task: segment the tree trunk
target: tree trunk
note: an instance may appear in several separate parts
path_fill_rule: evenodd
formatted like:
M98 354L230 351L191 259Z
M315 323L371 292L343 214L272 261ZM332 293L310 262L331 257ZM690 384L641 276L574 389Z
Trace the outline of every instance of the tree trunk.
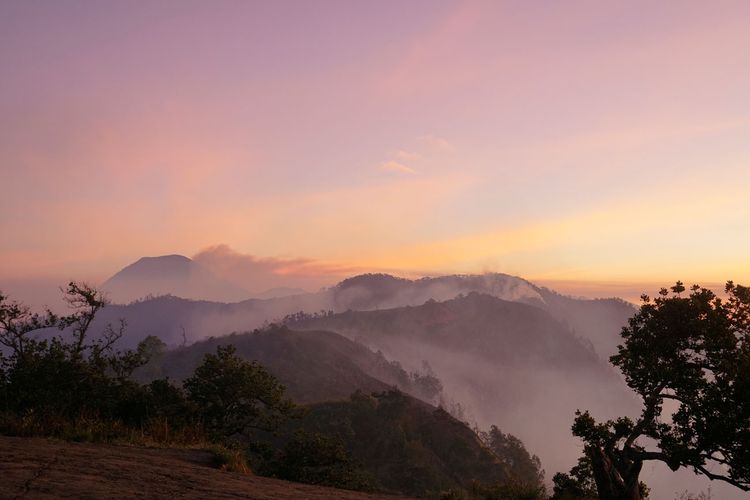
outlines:
M600 500L642 500L640 489L639 474L643 463L628 461L624 464L618 464L616 460L606 454L599 447L589 450L595 482L596 482L598 495Z

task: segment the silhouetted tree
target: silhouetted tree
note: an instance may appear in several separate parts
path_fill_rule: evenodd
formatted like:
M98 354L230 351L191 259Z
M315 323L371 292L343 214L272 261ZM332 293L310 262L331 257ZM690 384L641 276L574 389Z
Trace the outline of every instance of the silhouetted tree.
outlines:
M269 474L283 479L311 484L317 484L355 490L370 491L375 489L375 481L350 455L342 439L338 436L298 430L293 435L270 466Z
M116 417L124 405L129 407L128 414L133 416L134 400L138 398L138 385L128 379L135 368L145 363L151 354L153 338L146 339L136 350L120 352L114 349L114 344L124 333L126 325L122 320L117 328L107 325L99 337L93 339L90 329L96 315L107 303L101 292L85 284L71 282L63 291L72 311L66 316L57 316L48 310L43 314L32 313L29 308L0 294L0 342L6 349L6 354L0 358L0 382L2 386L3 410L20 415L30 410L38 418L55 417L72 418L88 413L106 418ZM60 330L62 334L54 335L55 329Z
M86 344L88 337L88 331L97 313L109 303L101 291L84 283L70 282L64 291L64 301L74 310L71 314L59 318L59 328L63 330L69 330L73 338L71 353L79 357L85 349L100 350L108 350L123 334L126 326L124 320L120 322L120 328L116 330L109 324L100 339L96 343Z
M58 327L58 318L49 310L44 314L32 313L30 307L16 301L12 301L0 291L0 344L8 350L7 355L22 358L26 353L35 340L31 334L41 329L54 327Z
M520 439L510 434L504 434L497 426L492 425L489 432L481 432L479 436L485 444L508 468L517 479L527 484L542 485L544 480L544 472L541 468L541 463L538 457L529 453Z
M235 346L218 346L216 354L206 354L203 362L195 371L194 375L185 381L184 386L189 400L194 403L202 416L207 430L216 436L230 436L236 434L243 434L252 429L273 430L291 413L294 407L293 403L284 396L285 388L277 379L258 363L244 360L237 356Z
M610 361L622 370L627 383L644 400L641 416L634 421L626 417L599 423L587 412L578 412L572 430L585 444L585 452L590 459L599 497L604 500L642 499L639 477L643 462L647 460L660 460L674 470L685 466L714 480L723 481L745 491L750 491L750 348L750 288L728 282L726 286L727 299L722 299L709 290L695 285L688 296L682 296L686 289L680 281L670 290L662 289L655 301L644 295L640 310L622 330L623 343ZM665 411L665 400L670 406Z
M553 494L549 500L596 500L598 497L591 467L591 462L588 456L585 455L579 458L577 465L572 468L569 473L557 473L553 478Z

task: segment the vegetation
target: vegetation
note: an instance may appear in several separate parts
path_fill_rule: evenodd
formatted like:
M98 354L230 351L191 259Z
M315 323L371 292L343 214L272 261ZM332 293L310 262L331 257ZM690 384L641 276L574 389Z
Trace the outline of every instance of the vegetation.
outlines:
M376 491L376 481L368 472L364 470L361 464L352 458L341 437L328 435L316 432L310 432L300 429L293 433L291 437L274 459L265 464L266 473L275 477L292 481L329 486L362 491Z
M195 371L194 375L184 382L187 398L201 416L206 429L215 437L230 436L241 434L253 429L273 431L284 418L288 417L294 406L284 395L285 388L264 368L256 363L243 360L236 356L236 349L232 346L218 346L216 354L206 354L202 363Z
M0 360L0 393L4 413L22 416L26 426L32 427L46 421L51 422L86 418L117 419L130 424L147 414L148 403L157 401L150 392L150 387L140 387L128 378L133 370L147 361L158 342L155 338L147 338L134 350L119 352L114 350L113 345L121 337L125 327L124 322L116 329L108 325L100 338L91 339L89 328L96 314L106 303L99 291L84 285L71 282L65 292L65 299L74 311L69 315L60 317L48 311L45 315L32 314L27 307L0 295L0 343L7 348L6 353ZM55 330L63 331L61 335L54 335ZM7 423L10 419L6 416L3 420Z
M162 377L169 354L158 337L146 337L135 349L119 351L115 347L127 324L107 325L99 337L92 333L94 318L108 303L96 289L72 282L65 291L72 314L58 317L52 313L34 314L26 307L0 295L0 404L0 433L25 436L38 435L85 441L112 441L142 444L198 446L212 451L217 467L232 471L257 473L301 482L368 491L385 491L435 497L447 491L473 498L543 498L538 460L528 454L519 440L492 427L483 444L469 427L446 413L395 389L370 396L356 392L349 400L298 407L286 396L286 388L263 365L240 358L237 348L210 341L198 352L201 357L181 383ZM426 362L419 372L409 373L373 353L370 357L352 342L339 343L334 334L321 332L316 341L342 350L335 355L351 353L368 361L370 370L405 380L409 389L436 397L442 386ZM278 326L265 332L227 338L240 344L261 339L276 358L290 346L289 341L311 338ZM335 366L336 357L309 362L310 351L301 348L295 358L316 370L307 374L325 379L324 362ZM343 373L354 374L353 383L363 381L381 389L388 386L346 366ZM192 351L184 347L176 351L185 354ZM140 383L132 375L138 369Z
M357 392L347 401L327 402L308 406L302 418L287 421L285 434L293 435L300 430L312 435L329 436L342 445L350 463L356 464L378 489L418 496L434 497L449 493L474 498L498 498L489 493L484 497L479 491L491 492L501 487L527 492L532 490L537 493L533 498L544 498L544 489L539 475L528 481L517 476L508 464L514 460L501 448L493 449L485 445L470 428L441 409L437 409L397 390L368 395ZM516 499L529 497L509 494L501 498ZM521 442L517 441L518 446L528 455Z
M234 333L224 337L207 339L190 345L171 350L157 357L134 373L135 378L143 382L166 376L179 381L188 379L207 354L213 353L223 344L232 344L238 357L254 360L265 368L285 385L287 396L297 403L315 403L332 400L346 400L356 389L368 393L385 391L395 386L407 393L427 402L436 403L442 399L442 384L428 363L423 362L421 368L410 373L397 362L389 360L380 352L374 352L362 345L330 331L294 331L283 325L271 324L266 328L244 333Z
M553 494L549 500L596 500L598 497L591 467L591 462L588 456L586 455L579 458L577 465L573 467L568 474L560 473L556 474L553 478Z
M573 427L573 433L584 441L586 454L599 497L604 500L636 500L646 495L639 476L644 460L660 460L674 470L685 466L711 479L725 482L745 491L750 491L750 346L750 288L728 282L726 286L727 299L722 299L709 290L695 285L686 297L684 284L677 282L670 290L662 289L655 301L646 296L640 310L622 331L623 343L610 361L622 370L628 384L644 400L641 416L634 421L626 417L599 423L587 412L578 412ZM556 494L569 480L574 487L583 485L588 492L591 485L574 472L567 477L561 476L555 478ZM665 411L665 402L671 406L675 411Z
M541 461L536 455L532 455L528 452L520 439L512 435L501 432L497 426L493 425L488 432L480 432L479 436L485 444L505 465L517 481L523 484L541 486L544 481L544 472L541 467Z

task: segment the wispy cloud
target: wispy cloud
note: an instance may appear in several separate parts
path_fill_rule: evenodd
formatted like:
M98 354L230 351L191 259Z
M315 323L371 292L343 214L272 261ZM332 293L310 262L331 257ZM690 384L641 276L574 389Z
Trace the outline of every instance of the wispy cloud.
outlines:
M437 136L428 134L420 136L411 141L411 145L406 149L399 149L387 157L390 158L380 164L380 169L393 172L413 175L420 172L412 165L416 164L420 167L423 167L448 153L455 151L455 146L445 139Z
M418 137L418 141L423 144L432 149L446 151L453 151L457 148L450 142L444 138L428 134Z
M381 164L381 169L389 171L396 172L413 175L418 172L412 168L397 161L391 160Z
M407 162L414 161L419 161L423 159L422 155L411 151L403 150L398 150L393 156L399 161Z

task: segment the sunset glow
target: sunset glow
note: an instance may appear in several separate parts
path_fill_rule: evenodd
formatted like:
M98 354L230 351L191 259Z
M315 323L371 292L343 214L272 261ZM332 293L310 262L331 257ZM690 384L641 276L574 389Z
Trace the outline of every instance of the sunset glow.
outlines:
M523 2L74 2L3 2L0 8L0 164L3 194L0 198L0 280L77 278L101 281L140 256L176 253L192 256L221 243L241 255L305 263L273 270L313 287L332 284L352 271L385 271L412 276L435 273L499 271L541 281L636 283L750 281L750 6L748 2L533 3Z

